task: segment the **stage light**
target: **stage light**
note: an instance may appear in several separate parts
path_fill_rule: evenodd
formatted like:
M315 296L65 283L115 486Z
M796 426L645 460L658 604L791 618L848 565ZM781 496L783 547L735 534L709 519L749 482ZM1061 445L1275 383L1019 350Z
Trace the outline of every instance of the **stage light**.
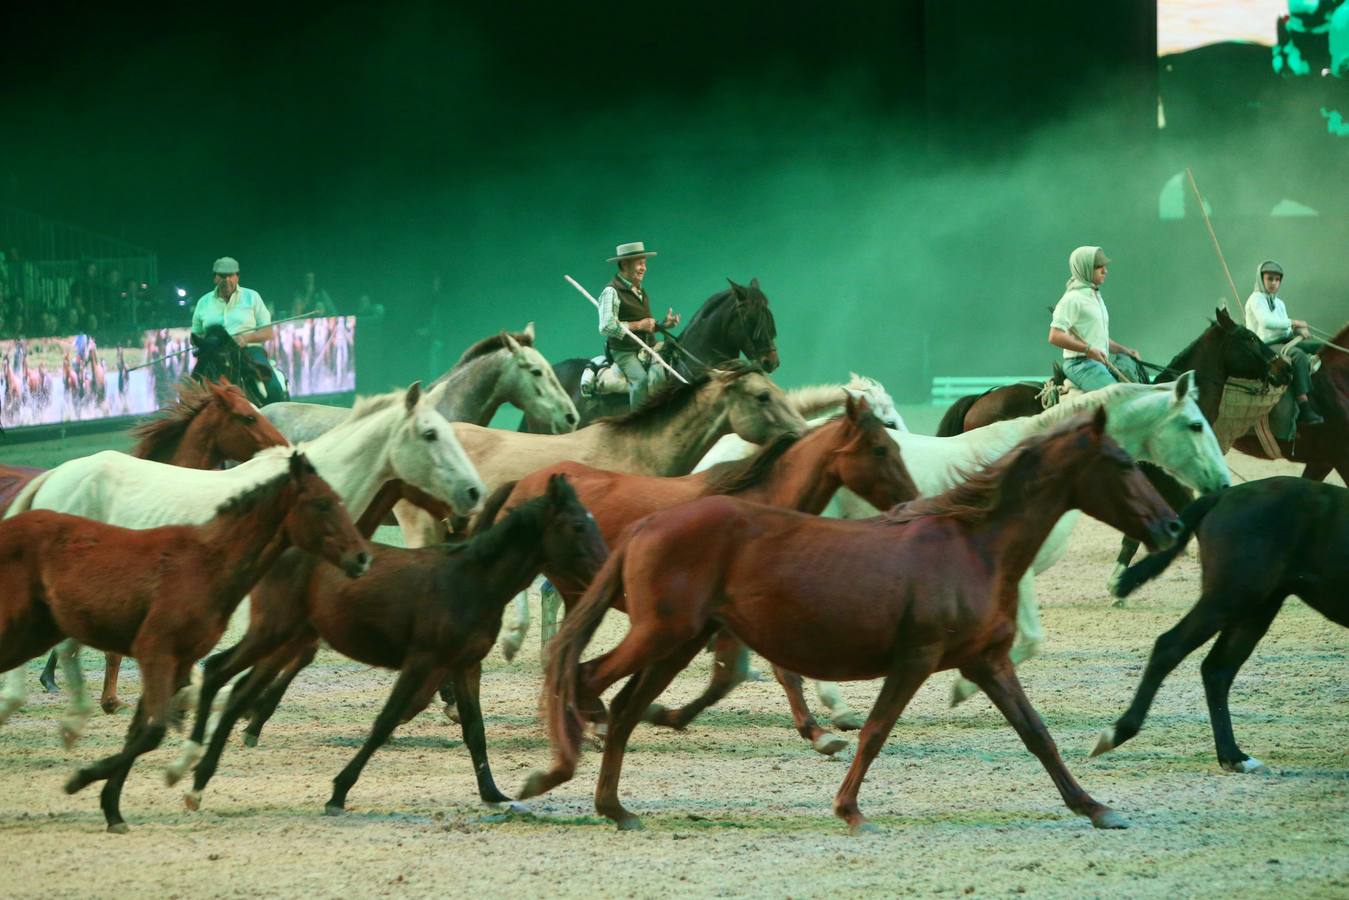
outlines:
M180 287L175 289L177 295L181 298L185 298L187 295L187 290Z

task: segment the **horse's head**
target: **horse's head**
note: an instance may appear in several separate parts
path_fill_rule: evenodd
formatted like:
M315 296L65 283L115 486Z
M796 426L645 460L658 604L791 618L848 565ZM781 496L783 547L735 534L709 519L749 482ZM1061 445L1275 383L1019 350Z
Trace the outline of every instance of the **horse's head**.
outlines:
M871 412L867 400L854 398L849 394L843 415L820 427L804 440L820 439L831 440L835 445L830 466L843 485L880 510L886 510L898 503L914 499L920 494L901 457L899 448L882 421Z
M734 299L734 340L740 352L749 360L759 365L767 372L771 373L781 364L775 343L776 335L775 320L756 277L746 287L728 279Z
M608 556L608 549L593 516L581 502L563 474L553 474L549 478L544 498L544 525L541 543L546 570L552 575L574 580L579 588L588 584Z
M1214 325L1208 330L1218 335L1222 343L1222 360L1226 376L1261 380L1268 384L1287 385L1291 380L1291 366L1288 361L1275 352L1254 333L1232 319L1225 308L1217 308Z
M562 386L550 364L532 344L535 323L529 322L523 333L532 343L522 343L506 332L501 333L508 361L502 375L499 392L509 402L523 410L528 419L546 426L553 435L575 430L579 421L579 416L573 400Z
M289 458L289 478L298 495L286 518L285 525L289 538L295 546L323 558L339 567L350 577L359 576L367 570L371 561L371 546L357 530L340 498L318 474L303 453L296 451Z
M1111 434L1133 455L1162 467L1192 489L1204 493L1225 488L1231 484L1229 471L1216 437L1198 404L1194 371L1186 371L1174 383L1110 389L1121 397L1121 402L1107 402Z
M449 503L457 515L470 515L480 510L486 491L485 486L445 417L422 395L420 382L414 382L403 397L403 420L393 431L388 446L388 457L395 476L438 499Z
M1049 434L1037 447L1039 458L1033 477L1053 477L1056 472L1070 478L1069 495L1070 505L1141 542L1151 551L1168 548L1175 541L1182 527L1178 518L1128 454L1106 433L1107 413L1103 405L1092 413L1077 417Z
M206 426L218 454L226 459L242 462L251 459L259 450L272 446L283 446L289 443L279 431L246 397L242 389L222 377L219 381L206 381L206 387L211 393L210 403L203 411L213 418Z
M762 444L782 434L805 434L809 425L790 403L786 395L757 365L735 362L711 371L711 380L716 385L732 431L751 443Z
M886 428L904 432L909 431L892 398L881 383L869 377L850 372L850 381L844 386L844 390L857 399L865 399L873 415L880 419Z

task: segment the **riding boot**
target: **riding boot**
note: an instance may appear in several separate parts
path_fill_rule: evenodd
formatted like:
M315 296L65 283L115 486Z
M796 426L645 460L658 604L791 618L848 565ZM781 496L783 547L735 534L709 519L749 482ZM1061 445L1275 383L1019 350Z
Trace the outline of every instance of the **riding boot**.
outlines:
M1301 425L1312 426L1324 424L1325 420L1313 406L1309 400L1302 400L1297 402L1299 407L1298 424Z

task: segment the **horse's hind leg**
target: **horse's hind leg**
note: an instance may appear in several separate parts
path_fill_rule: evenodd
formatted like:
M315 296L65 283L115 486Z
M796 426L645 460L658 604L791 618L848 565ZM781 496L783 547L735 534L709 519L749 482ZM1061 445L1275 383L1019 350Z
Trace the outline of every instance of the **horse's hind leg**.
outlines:
M1094 800L1076 781L1066 767L1047 728L1025 695L1009 658L1003 654L999 657L983 660L962 670L978 684L1017 732L1027 749L1038 758L1052 779L1069 809L1090 818L1094 827L1112 829L1129 827L1126 819L1108 807Z
M333 780L333 791L325 806L325 814L338 815L344 811L348 792L358 779L365 765L376 750L384 744L397 726L410 702L428 680L435 680L444 670L436 671L426 662L418 660L407 665L401 672L385 705L379 714L366 741L356 755Z
M511 614L507 619L501 633L499 642L504 658L508 661L512 661L521 649L528 632L530 621L530 612L527 592L520 592L513 599L509 607Z
M706 690L699 696L681 708L669 709L660 704L653 704L644 712L643 719L649 723L683 730L706 708L719 702L736 686L744 681L748 657L748 652L743 643L730 632L723 630L715 637L714 658L711 680Z
M1195 606L1171 629L1161 635L1156 641L1143 675L1130 706L1114 725L1102 732L1091 755L1095 756L1109 751L1136 735L1140 730L1158 690L1171 671L1193 651L1213 637L1228 619L1225 604L1217 595L1206 591Z
M641 828L640 820L622 806L618 796L618 788L624 754L629 737L648 706L693 659L702 650L710 634L704 632L641 670L621 690L612 703L601 768L596 787L595 802L597 811L616 822L620 830L632 830Z
M243 744L251 748L257 745L262 729L275 712L293 680L299 673L313 662L318 650L318 643L315 639L294 656L280 675L270 683L253 705L251 718L243 733Z
M47 693L56 693L60 690L55 677L58 661L58 654L54 649L49 655L43 670L39 678L40 683Z
M481 662L468 669L452 673L464 741L470 753L480 797L485 802L491 804L510 803L511 799L500 791L494 782L489 763L484 727L479 699L479 691L481 676Z
M804 696L802 676L786 671L775 665L773 671L787 697L795 725L800 735L808 741L817 752L830 756L846 748L848 741L825 730L821 727L810 712Z
M1121 543L1121 548L1117 558L1116 565L1108 581L1108 590L1113 594L1125 569L1130 565L1141 545L1138 541L1128 537L1123 537ZM1111 605L1117 608L1123 608L1126 604L1125 598L1118 598Z
M1242 752L1235 741L1228 703L1231 685L1237 673L1266 632L1283 603L1281 599L1267 605L1248 617L1226 625L1201 665L1201 670L1219 764L1226 770L1244 773L1256 771L1265 767L1260 761Z
M115 713L124 706L117 695L117 689L122 658L119 654L112 653L105 653L105 668L102 693L100 703L102 710L107 714Z
M72 639L68 639L60 644L57 649L59 661L71 695L70 703L60 725L61 738L67 749L72 747L81 735L85 724L93 711L93 705L88 695L79 660L80 645Z

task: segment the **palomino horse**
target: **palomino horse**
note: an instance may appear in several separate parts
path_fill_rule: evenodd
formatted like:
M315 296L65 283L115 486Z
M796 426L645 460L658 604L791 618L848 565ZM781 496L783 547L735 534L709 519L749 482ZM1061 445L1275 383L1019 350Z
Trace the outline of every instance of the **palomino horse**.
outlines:
M953 488L977 468L1001 456L1023 439L1047 429L1084 410L1106 409L1109 435L1135 457L1152 462L1204 494L1229 485L1230 479L1218 441L1197 407L1191 372L1173 384L1157 385L1120 384L1073 397L1038 415L1007 420L951 437L936 437L889 430L921 495L927 497ZM1043 640L1033 577L1062 559L1078 513L1067 513L1050 534L1019 586L1018 634L1010 655L1018 663L1036 654ZM846 730L861 727L861 716L849 708L834 684L818 683L820 700L830 709L833 725ZM827 514L856 519L874 516L878 510L842 489ZM976 691L972 682L959 678L953 689L953 702L959 703Z
M416 382L408 389L359 400L344 424L300 448L350 508L365 509L386 480L398 479L419 489L464 515L475 512L484 497L483 485L445 419L423 398ZM127 527L144 528L167 524L200 524L224 500L275 476L287 466L288 450L275 447L234 468L221 471L200 471L162 465L108 451L68 462L30 481L6 512L6 517L37 508L53 509ZM10 673L6 691L22 697L23 685L17 671ZM82 690L71 699L83 712L88 702ZM63 656L76 652L69 641L60 648Z
M249 631L238 645L208 661L191 740L201 742L215 691L248 665L262 661L235 690L213 734L209 750L197 767L187 805L196 810L237 718L269 684L287 657L272 652L302 646L300 668L314 657L320 639L359 662L399 670L399 678L360 752L337 777L325 811L332 816L345 810L347 795L372 754L387 741L396 726L424 707L436 688L449 678L454 685L464 737L471 756L481 800L491 804L510 801L496 786L489 767L478 692L481 662L495 640L505 605L542 570L569 583L586 584L604 561L606 550L595 523L562 476L551 478L544 495L516 508L509 516L464 543L413 549L378 546L370 573L358 582L339 581L324 567L296 559L298 579L279 572L254 591ZM275 690L255 713L255 721L271 714L281 697ZM184 774L187 766L178 764L170 772ZM366 584L367 590L351 591L356 584Z
M1127 454L1105 435L1106 414L1102 410L1025 441L1003 459L948 493L911 503L866 523L835 521L722 497L707 497L649 517L630 527L556 637L544 694L554 752L553 769L531 775L520 792L523 800L571 778L578 758L583 711L596 708L602 691L624 677L633 676L612 701L595 807L625 830L641 824L618 800L618 780L627 741L646 708L721 627L727 628L775 665L818 678L886 679L859 739L858 750L833 804L854 833L872 828L858 808L857 795L863 779L909 699L933 672L955 667L979 683L1049 773L1068 808L1103 828L1126 827L1123 817L1091 798L1071 777L1043 723L1023 692L1008 655L1015 633L1017 584L1052 527L1068 509L1078 508L1157 547L1169 546L1181 525ZM617 648L583 665L579 660L607 609L623 595L631 626Z
M1333 469L1349 485L1349 353L1327 344L1319 353L1321 367L1312 377L1312 397L1326 420L1324 424L1315 426L1299 426L1294 441L1279 441L1284 458L1306 464L1302 477L1322 481ZM1245 453L1262 458L1269 458L1259 441L1253 434L1238 439L1233 446ZM1349 347L1349 325L1345 325L1330 342L1339 347Z
M1126 713L1101 735L1092 756L1107 752L1139 733L1160 684L1186 657L1216 634L1218 638L1200 668L1219 762L1224 770L1253 773L1264 765L1241 751L1234 737L1228 701L1232 681L1289 596L1294 595L1333 622L1349 628L1349 560L1344 551L1349 545L1349 492L1345 488L1292 477L1276 477L1239 485L1224 493L1199 498L1181 514L1185 529L1180 541L1167 551L1149 556L1126 571L1118 587L1121 597L1160 574L1180 554L1192 533L1199 538L1203 593L1193 608L1170 630L1158 637L1135 696Z
M844 414L798 439L789 435L775 440L748 459L725 463L699 473L674 479L611 472L569 462L541 469L512 486L503 486L487 503L480 520L489 521L497 513L496 504L505 512L545 491L554 475L566 475L598 523L608 545L616 547L624 528L641 517L704 496L720 494L811 514L819 514L839 488L845 486L883 510L919 495L894 443L879 420L871 415L865 402L848 398ZM743 678L745 654L736 638L724 634L718 640L712 682L706 694L682 710L680 717L658 718L659 723L682 729L699 711L720 699ZM798 699L800 692L788 692L799 733L822 753L837 753L847 742L821 729ZM775 673L781 682L799 678L783 671ZM566 598L574 603L579 589Z
M715 368L742 358L758 365L767 373L773 372L780 363L775 343L776 325L767 299L755 278L747 285L740 285L729 279L730 289L709 297L694 314L676 340L686 352L676 352L669 341L661 354L683 377L691 380L709 366ZM562 361L555 367L558 377L580 411L582 426L602 417L622 415L629 410L627 393L586 398L580 391L581 377L590 360L575 358ZM538 433L547 430L527 414L521 425L521 430Z
M185 380L177 385L178 399L173 405L132 428L130 433L138 442L129 453L134 457L194 469L215 469L226 461L244 462L264 448L285 445L286 440L247 399L241 389L222 379L220 383ZM105 712L113 713L123 705L115 693L121 659L110 652L106 657L103 691L100 704ZM57 654L53 652L39 680L50 693L57 690L55 678ZM0 487L0 511L8 504ZM42 470L32 470L31 478Z
M106 780L100 801L109 832L124 833L128 830L120 812L121 787L137 757L156 748L164 737L173 697L187 683L190 669L222 636L233 611L264 571L292 544L340 566L348 577L360 576L370 564L370 546L356 531L338 497L298 452L289 458L288 469L222 505L213 519L201 525L127 529L40 509L0 522L0 546L7 548L0 562L0 669L12 669L66 636L102 649L135 657L141 665L143 690L122 751L77 772L64 787L72 795L95 781ZM0 708L0 723L17 709L9 696ZM67 670L72 682L80 678L77 664Z

